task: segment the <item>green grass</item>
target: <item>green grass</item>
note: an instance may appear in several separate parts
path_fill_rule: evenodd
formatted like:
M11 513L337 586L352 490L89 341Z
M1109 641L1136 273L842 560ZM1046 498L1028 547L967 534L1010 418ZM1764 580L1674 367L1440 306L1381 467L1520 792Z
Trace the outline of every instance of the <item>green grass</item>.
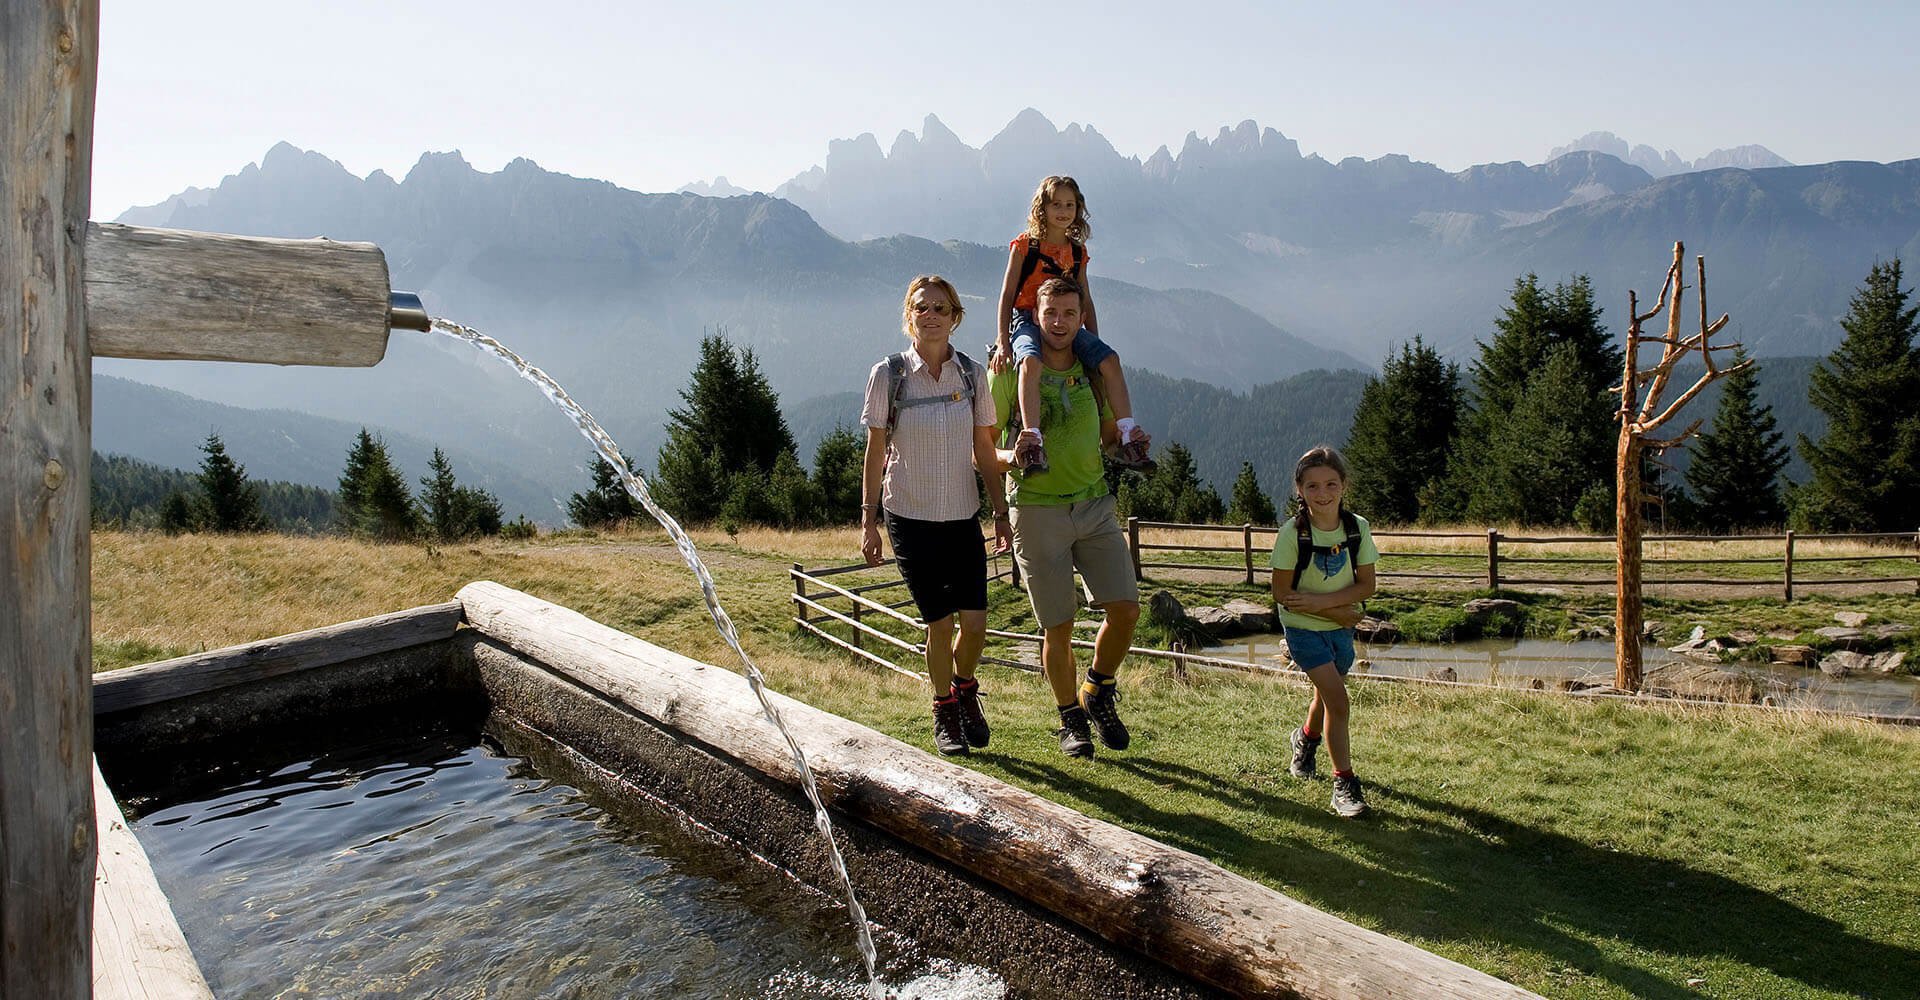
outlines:
M1728 708L1590 702L1551 694L1354 684L1355 760L1377 810L1372 819L1344 823L1327 811L1328 784L1287 777L1285 734L1306 707L1305 689L1291 679L1197 671L1183 684L1163 664L1136 658L1121 676L1134 747L1081 763L1058 754L1051 699L1037 675L991 665L983 669L995 743L964 763L1058 802L1178 846L1357 923L1399 937L1553 997L1911 997L1920 978L1920 825L1920 732L1839 720ZM101 532L94 539L96 665L103 669L446 599L467 580L494 579L702 660L733 666L685 572L656 532L437 547L377 546L338 540L183 538ZM925 683L868 665L795 629L787 566L849 563L858 542L852 532L698 536L748 648L777 689L930 750ZM1920 599L1890 595L1873 598L1649 602L1648 614L1677 639L1694 626L1804 632L1831 623L1834 610L1866 610L1874 621L1920 621ZM1610 597L1502 593L1523 603L1500 627L1539 636L1609 615ZM1472 593L1417 594L1390 589L1375 607L1442 629ZM1193 606L1266 593L1225 576L1222 583L1155 579ZM1031 632L1032 616L1017 591L992 587L992 625ZM841 585L885 579L884 572L833 577ZM1032 647L995 643L1000 655L1032 656Z

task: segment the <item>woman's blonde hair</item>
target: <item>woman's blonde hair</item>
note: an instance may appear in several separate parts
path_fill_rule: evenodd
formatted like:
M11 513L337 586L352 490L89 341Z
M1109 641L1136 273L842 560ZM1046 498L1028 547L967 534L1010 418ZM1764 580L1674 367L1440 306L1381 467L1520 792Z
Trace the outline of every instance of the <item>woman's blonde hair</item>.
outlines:
M960 324L964 315L965 308L956 289L948 279L938 275L920 275L911 280L903 299L903 332L910 337L912 332L913 300L915 293L928 288L934 288L945 294L951 307L951 313L954 328Z
M1090 237L1091 228L1085 199L1076 181L1071 176L1051 175L1042 180L1032 200L1027 226L1028 236L1036 241L1042 239L1044 234L1044 212L1046 204L1063 187L1072 190L1078 207L1075 220L1070 226L1066 235L1072 242L1084 244Z

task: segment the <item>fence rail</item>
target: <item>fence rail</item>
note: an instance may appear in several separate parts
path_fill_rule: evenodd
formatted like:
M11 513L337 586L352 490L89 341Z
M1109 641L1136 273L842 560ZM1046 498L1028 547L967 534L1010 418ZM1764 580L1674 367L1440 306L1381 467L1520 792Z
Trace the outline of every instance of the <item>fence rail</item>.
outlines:
M1784 601L1793 601L1796 586L1915 584L1920 593L1920 530L1909 532L1802 534L1790 531L1778 534L1729 536L1690 534L1644 535L1643 544L1678 543L1725 544L1779 543L1779 554L1756 557L1644 557L1645 586L1773 587L1780 591ZM1471 551L1382 550L1377 575L1382 579L1477 582L1491 589L1531 585L1560 586L1612 586L1614 575L1577 576L1523 567L1615 565L1612 557L1509 554L1512 547L1615 543L1612 534L1548 536L1504 533L1495 528L1482 532L1374 530L1375 541L1401 539L1472 539L1482 544ZM1128 518L1127 535L1136 577L1143 579L1146 570L1159 569L1240 574L1246 584L1256 583L1256 553L1270 547L1278 529L1251 525L1199 525ZM1914 562L1914 575L1891 575L1882 567L1875 575L1811 576L1796 572L1796 565L1849 563L1864 567L1902 560ZM1780 572L1762 577L1657 576L1659 568L1683 569L1720 565L1777 565ZM1888 551L1848 555L1796 555L1796 545L1812 542L1861 542L1886 544ZM1239 546L1143 540L1144 532L1229 533L1241 535ZM1239 553L1242 558L1234 563L1207 563L1157 558L1151 554L1160 553ZM1455 571L1448 563L1463 564Z

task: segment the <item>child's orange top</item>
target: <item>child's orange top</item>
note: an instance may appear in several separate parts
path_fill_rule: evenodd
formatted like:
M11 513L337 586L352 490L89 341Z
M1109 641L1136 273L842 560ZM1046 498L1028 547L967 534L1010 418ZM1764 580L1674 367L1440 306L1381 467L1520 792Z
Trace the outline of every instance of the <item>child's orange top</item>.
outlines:
M1065 276L1077 282L1083 281L1084 267L1088 257L1083 246L1068 242L1058 243L1038 242L1029 235L1024 234L1010 241L1010 251L1021 259L1021 280L1014 302L1014 308L1030 311L1037 310L1037 289L1049 278ZM1029 254L1030 247L1038 252Z

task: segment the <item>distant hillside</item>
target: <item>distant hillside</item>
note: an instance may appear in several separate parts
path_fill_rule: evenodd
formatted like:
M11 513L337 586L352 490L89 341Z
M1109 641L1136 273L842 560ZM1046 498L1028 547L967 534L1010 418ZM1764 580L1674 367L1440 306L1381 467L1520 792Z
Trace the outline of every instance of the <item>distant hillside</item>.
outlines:
M1759 355L1801 355L1829 351L1839 340L1838 318L1874 260L1920 254L1920 161L1790 166L1759 147L1717 151L1662 179L1605 152L1569 148L1544 164L1489 163L1452 173L1398 154L1334 162L1302 153L1295 139L1248 121L1140 159L1122 156L1090 125L1057 126L1030 108L976 149L929 116L918 135L902 131L886 149L871 135L829 142L825 162L775 190L842 235L903 233L1002 244L1017 231L1037 180L1050 172L1078 178L1092 213L1094 273L1153 288L1203 288L1229 297L1301 337L1346 349L1371 365L1392 345L1416 335L1456 358L1487 337L1515 279L1532 270L1552 282L1578 272L1591 275L1608 324L1618 333L1630 288L1651 295L1677 240L1709 258L1712 307L1732 314Z
M97 451L92 454L90 492L93 524L132 528L160 527L163 505L176 492L191 499L204 496L197 470L191 472ZM275 530L290 533L313 533L327 530L334 520L335 493L320 487L259 478L249 473L248 477L260 501L261 511Z
M127 456L170 469L197 469L203 456L200 448L209 433L219 433L230 455L256 480L280 480L332 490L338 485L349 446L362 425L283 410L246 409L204 401L176 392L98 373L93 378L93 445L100 452ZM443 445L460 483L487 489L500 498L508 518L522 514L551 525L564 518L555 502L589 486L584 444L570 456L577 466L572 474L545 481L527 474L492 453L479 453ZM410 487L417 490L436 442L371 423L366 427L381 437Z

